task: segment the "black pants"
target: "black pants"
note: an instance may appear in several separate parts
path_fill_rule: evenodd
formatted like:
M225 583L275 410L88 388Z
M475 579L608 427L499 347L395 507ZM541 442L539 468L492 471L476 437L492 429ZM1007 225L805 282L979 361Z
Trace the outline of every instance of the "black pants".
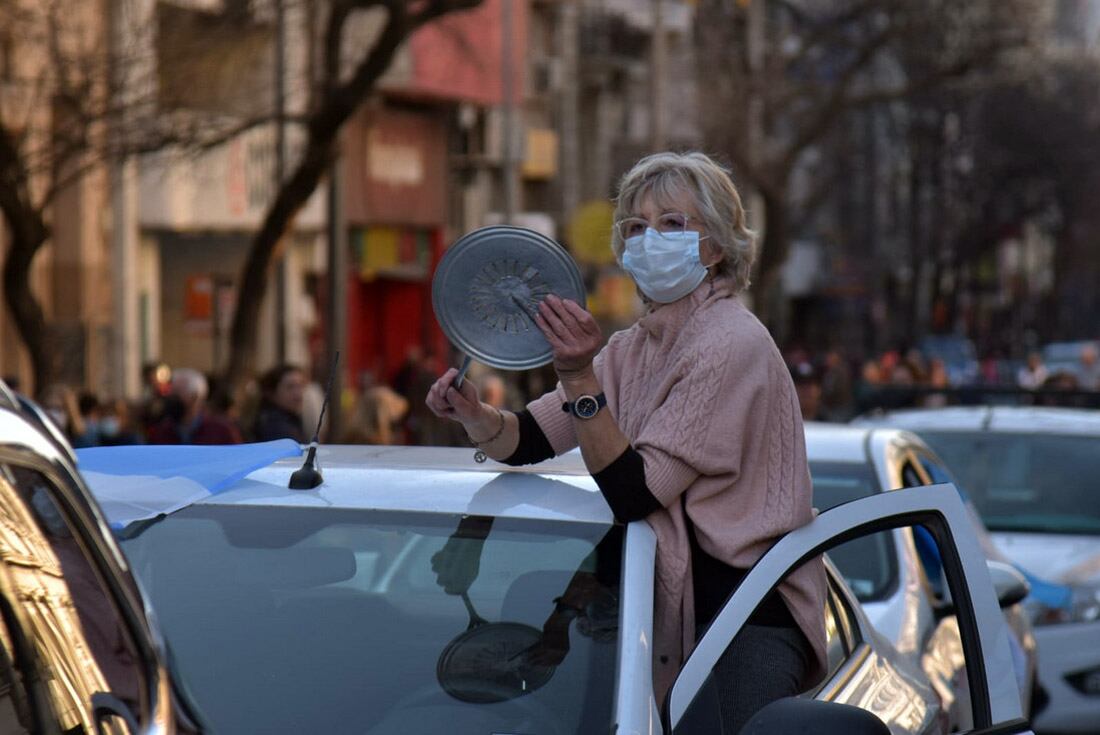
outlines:
M798 628L746 625L718 660L705 686L689 709L676 732L688 735L737 735L751 716L768 703L784 697L795 696L801 693L802 683L810 667L813 654L806 636ZM701 626L696 635L704 633Z

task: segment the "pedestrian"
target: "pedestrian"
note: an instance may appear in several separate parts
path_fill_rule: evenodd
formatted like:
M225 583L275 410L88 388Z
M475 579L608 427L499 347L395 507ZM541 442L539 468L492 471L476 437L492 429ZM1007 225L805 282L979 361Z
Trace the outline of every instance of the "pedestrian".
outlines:
M207 409L208 385L207 379L199 371L188 368L174 370L171 379L171 392L165 408L165 415L150 432L148 438L149 444L194 444L205 445L236 444L241 442L240 433L232 423Z
M403 437L400 428L410 406L407 400L388 386L380 384L373 384L364 391L356 405L351 424L343 440L346 443L385 445L400 444Z
M855 401L851 370L848 362L839 349L830 349L824 358L824 367L821 377L821 416L825 421L845 422L852 417Z
M620 182L612 239L613 251L638 288L647 312L632 326L611 336L606 345L593 316L576 303L550 294L539 304L536 322L552 348L558 386L516 415L485 404L471 380L455 390L453 368L438 378L427 398L432 411L461 422L473 442L488 456L511 465L534 463L580 446L584 462L619 521L647 520L657 537L653 656L654 695L662 702L685 657L747 571L779 537L813 519L812 491L799 406L790 373L768 331L737 297L747 286L756 250L739 195L726 171L702 153L660 153L642 159ZM819 557L791 572L751 615L748 624L720 657L712 674L723 732L738 732L750 715L768 702L805 691L819 681L825 671L824 572Z
M139 444L144 442L142 435L135 427L132 420L133 412L129 403L125 399L120 398L112 400L107 400L102 403L101 410L102 414L99 423L99 446L115 446Z
M821 405L822 389L817 369L807 359L790 365L790 370L803 421L814 421L819 419Z
M164 419L169 397L171 393L171 368L164 362L149 362L142 366L142 393L139 417L142 433L147 436L152 429Z
M1096 345L1088 344L1081 349L1079 360L1080 364L1078 371L1078 383L1081 390L1100 391L1100 360L1098 360L1098 351Z
M1017 385L1022 388L1029 390L1035 390L1041 388L1049 376L1049 371L1043 362L1041 354L1034 351L1028 354L1026 365L1020 368L1017 374Z
M79 409L77 397L75 393L67 384L55 383L46 387L39 396L38 402L46 414L56 427L66 438L73 448L85 448L94 445L88 440L86 427Z
M308 442L302 417L306 379L301 369L291 364L282 364L274 367L263 374L260 379L261 401L253 426L252 435L255 440L260 442L286 438L302 443Z

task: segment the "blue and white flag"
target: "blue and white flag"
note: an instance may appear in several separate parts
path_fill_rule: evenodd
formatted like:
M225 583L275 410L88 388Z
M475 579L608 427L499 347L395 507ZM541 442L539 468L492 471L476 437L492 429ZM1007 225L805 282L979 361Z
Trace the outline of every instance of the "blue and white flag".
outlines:
M112 528L120 529L135 521L149 519L184 508L231 487L251 473L283 458L302 455L302 446L289 438L270 442L234 445L203 446L183 445L141 445L77 449L78 467Z

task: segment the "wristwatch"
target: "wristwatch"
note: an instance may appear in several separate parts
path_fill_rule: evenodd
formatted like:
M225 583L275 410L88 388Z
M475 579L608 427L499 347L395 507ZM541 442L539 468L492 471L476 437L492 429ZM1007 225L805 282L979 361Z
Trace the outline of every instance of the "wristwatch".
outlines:
M586 395L581 395L576 401L563 403L562 408L563 412L572 413L575 417L585 420L590 419L597 415L600 409L606 406L606 399L605 394L601 392L598 396Z

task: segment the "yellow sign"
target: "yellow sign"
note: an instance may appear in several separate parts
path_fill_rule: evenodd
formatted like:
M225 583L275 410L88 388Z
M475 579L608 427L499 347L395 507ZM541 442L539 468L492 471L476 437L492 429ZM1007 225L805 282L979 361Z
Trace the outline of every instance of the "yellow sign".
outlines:
M525 153L521 168L523 177L527 179L547 180L552 178L557 174L558 152L558 137L556 132L550 129L532 128L526 131L526 138Z
M593 200L579 206L568 225L568 244L578 261L594 265L603 265L613 263L615 259L611 247L611 239L613 223L613 206L606 200Z

